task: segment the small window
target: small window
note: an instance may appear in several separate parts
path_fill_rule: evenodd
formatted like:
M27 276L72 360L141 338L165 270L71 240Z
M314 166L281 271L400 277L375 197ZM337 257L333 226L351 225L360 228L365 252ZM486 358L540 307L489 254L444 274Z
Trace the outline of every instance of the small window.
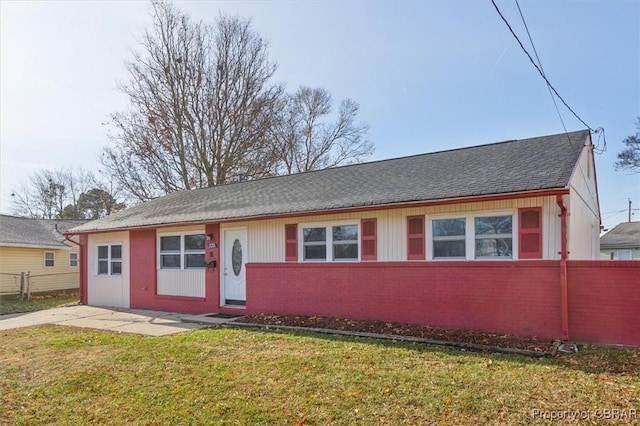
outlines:
M318 227L316 228L303 228L303 260L327 260L326 251L326 227Z
M55 265L55 253L53 252L45 252L44 255L44 261L45 267L54 267Z
M336 226L332 227L333 243L333 260L358 260L358 225L346 225L344 226Z
M188 235L178 235L160 236L160 244L159 263L160 269L200 269L205 267L205 242L206 238L205 234L190 234Z
M69 267L73 268L78 267L78 253L72 253L74 252L70 253L69 254Z
M119 244L113 244L111 245L99 245L97 248L97 253L98 257L97 262L97 275L122 275L122 246Z
M466 218L456 218L454 219L441 219L432 221L433 259L462 259L466 258Z
M509 215L503 216L481 217L475 217L475 256L477 259L486 258L512 258L513 254L512 245L513 245L512 222L513 216Z

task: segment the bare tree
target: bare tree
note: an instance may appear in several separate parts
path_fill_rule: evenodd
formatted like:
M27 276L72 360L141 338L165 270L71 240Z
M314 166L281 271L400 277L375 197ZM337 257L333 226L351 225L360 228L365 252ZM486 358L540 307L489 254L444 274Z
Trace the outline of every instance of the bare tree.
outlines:
M367 138L369 126L356 121L360 105L350 99L341 101L335 121L331 121L332 103L331 93L321 88L311 88L303 86L294 94L287 97L281 110L279 124L274 128L273 139L280 173L289 174L333 167L346 164L360 162L373 153L374 146Z
M283 91L282 86L269 84L276 67L267 57L267 44L254 32L249 21L221 16L213 27L192 20L169 3L154 1L152 5L153 22L142 38L142 53L134 53L133 60L127 63L129 82L119 87L129 100L128 111L113 114L111 122L116 132L110 135L113 145L103 151L103 163L118 183L132 195L142 201L175 191L217 185L239 177L254 178L265 176L275 161L268 137L275 116L274 112Z
M63 218L82 218L83 215L79 208L79 201L82 194L96 184L95 178L91 172L78 168L74 169L70 167L65 169L42 170L38 171L31 176L28 183L24 183L18 188L12 192L13 198L13 212L23 216L46 219Z

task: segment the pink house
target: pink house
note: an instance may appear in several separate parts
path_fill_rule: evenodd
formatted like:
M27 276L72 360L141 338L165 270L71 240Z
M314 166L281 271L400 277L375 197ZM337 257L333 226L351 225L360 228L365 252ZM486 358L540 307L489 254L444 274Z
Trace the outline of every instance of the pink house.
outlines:
M82 241L81 302L92 305L197 313L287 313L380 319L455 328L467 328L569 339L571 327L583 327L581 317L571 314L571 261L598 259L600 222L595 166L590 132L584 131L465 148L174 193L72 229ZM625 332L613 340L628 339Z

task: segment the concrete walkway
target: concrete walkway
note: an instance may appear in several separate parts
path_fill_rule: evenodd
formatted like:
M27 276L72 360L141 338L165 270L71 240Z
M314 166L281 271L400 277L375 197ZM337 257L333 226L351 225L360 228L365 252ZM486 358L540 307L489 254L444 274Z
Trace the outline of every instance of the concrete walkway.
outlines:
M54 324L114 331L128 333L135 333L150 336L164 336L223 323L228 322L229 319L207 317L200 315L190 315L144 310L105 308L81 305L76 305L27 313L0 315L0 330L48 324Z

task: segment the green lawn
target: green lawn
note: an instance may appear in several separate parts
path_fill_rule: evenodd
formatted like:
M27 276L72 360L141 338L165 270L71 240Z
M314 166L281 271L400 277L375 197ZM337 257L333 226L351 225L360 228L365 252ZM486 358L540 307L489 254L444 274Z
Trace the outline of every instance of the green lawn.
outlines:
M0 314L29 312L47 309L62 306L67 304L78 303L79 299L77 293L73 294L55 294L43 296L34 295L30 301L19 301L16 296L4 296L0 297Z
M0 424L134 424L153 425L176 424L283 425L374 424L523 424L542 419L532 417L533 409L550 416L553 410L575 412L597 422L611 409L626 417L621 423L637 423L630 410L640 410L640 351L587 347L575 355L540 359L517 356L466 352L432 346L349 338L217 328L194 331L167 337L156 338L56 326L39 327L0 331Z

